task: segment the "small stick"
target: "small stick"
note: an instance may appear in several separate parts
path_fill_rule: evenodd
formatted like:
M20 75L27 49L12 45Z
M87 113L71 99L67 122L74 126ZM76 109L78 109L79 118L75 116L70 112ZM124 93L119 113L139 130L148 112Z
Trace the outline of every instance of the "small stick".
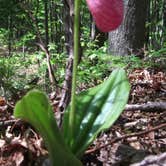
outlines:
M162 128L165 128L166 127L166 123L162 124L161 124L153 128L143 131L136 133L129 134L119 137L116 138L112 140L108 143L99 147L91 149L86 151L85 154L87 154L92 153L108 146L112 144L121 140L126 139L132 137L139 136L149 133L153 131L158 130Z
M12 125L22 120L15 119L11 119L13 120L0 121L0 127L4 127Z
M166 111L166 102L147 102L149 103L141 104L127 104L125 108L126 111L140 110L143 111L153 111L151 112L158 111Z

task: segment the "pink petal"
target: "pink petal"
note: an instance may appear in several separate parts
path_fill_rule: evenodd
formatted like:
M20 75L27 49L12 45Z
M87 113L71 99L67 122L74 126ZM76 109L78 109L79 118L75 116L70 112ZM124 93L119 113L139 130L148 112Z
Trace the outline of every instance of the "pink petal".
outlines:
M123 19L123 0L86 0L90 11L95 21L97 26L100 30L104 32L108 32L113 30L117 28L121 23Z

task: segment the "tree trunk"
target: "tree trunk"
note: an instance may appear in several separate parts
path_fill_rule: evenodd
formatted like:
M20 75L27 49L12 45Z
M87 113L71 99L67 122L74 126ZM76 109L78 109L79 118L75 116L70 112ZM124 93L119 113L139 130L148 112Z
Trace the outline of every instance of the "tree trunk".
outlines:
M145 29L145 23L147 14L147 10L148 0L124 0L125 11L124 14L124 19L122 25L116 30L109 33L109 52L114 55L122 55L139 54L140 50L144 47L146 27Z
M51 0L49 4L49 10L50 14L49 12L50 26L50 40L52 44L54 41L54 27L53 18L53 14L55 11L54 10L54 6L53 8L54 4L52 0Z
M12 20L13 22L12 18L12 14L11 14L8 19L8 32L9 30L8 39L8 56L10 56L12 51L12 34L13 32L12 23L13 25Z
M166 0L164 0L163 5L163 43L162 43L164 47L164 42L166 42L166 27L165 29L166 25Z
M48 4L47 0L45 0L44 3L45 17L45 45L48 52L49 37L49 33L48 20Z
M166 25L166 1L164 1L163 8L163 23L165 27Z
M92 21L91 26L91 40L94 41L95 41L96 47L99 48L105 45L104 44L104 43L107 39L108 34L103 32L99 31L96 26L94 21L93 20L91 16L91 23Z

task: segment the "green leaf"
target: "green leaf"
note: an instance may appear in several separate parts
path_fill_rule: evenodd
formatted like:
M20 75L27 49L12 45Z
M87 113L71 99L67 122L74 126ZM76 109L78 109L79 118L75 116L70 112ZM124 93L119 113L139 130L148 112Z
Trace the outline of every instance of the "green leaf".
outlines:
M14 116L18 118L20 118L27 121L33 126L37 129L44 139L46 143L52 162L53 166L57 166L61 165L64 166L68 165L73 166L77 166L81 165L80 161L73 155L66 145L57 125L56 121L54 118L53 112L49 103L48 99L45 94L37 90L32 90L17 103L15 108L14 111Z
M118 69L113 71L111 75L105 82L98 86L90 89L86 91L82 92L77 96L76 105L76 110L74 130L74 136L70 136L69 121L69 117L70 105L65 113L63 121L63 130L64 138L66 142L71 148L73 152L77 157L81 157L85 150L101 131L108 129L111 125L115 122L122 112L128 100L129 93L130 89L130 86L125 73L124 69Z

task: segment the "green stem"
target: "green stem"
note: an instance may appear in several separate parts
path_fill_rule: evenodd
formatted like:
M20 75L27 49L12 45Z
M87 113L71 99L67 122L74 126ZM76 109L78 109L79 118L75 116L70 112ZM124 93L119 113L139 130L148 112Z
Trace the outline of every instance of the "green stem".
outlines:
M77 68L78 62L79 46L79 23L80 19L79 21L80 15L79 17L80 13L80 1L82 0L75 0L74 3L74 49L73 66L72 79L72 83L71 100L71 107L69 123L70 128L72 137L74 133L73 133L75 118L75 105L76 89L76 82Z

